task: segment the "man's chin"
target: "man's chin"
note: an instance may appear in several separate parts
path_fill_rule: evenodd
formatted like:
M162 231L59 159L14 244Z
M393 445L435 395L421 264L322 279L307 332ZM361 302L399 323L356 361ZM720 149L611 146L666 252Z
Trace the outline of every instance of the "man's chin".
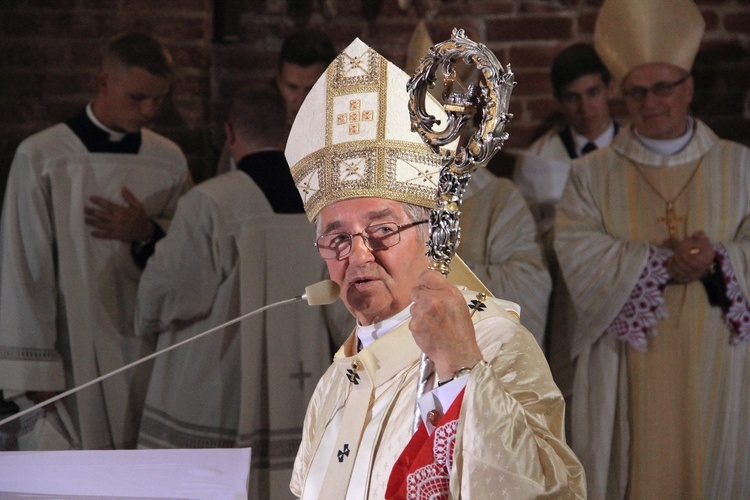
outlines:
M363 324L369 324L386 318L382 317L382 311L386 309L378 298L382 299L382 291L376 292L371 286L363 290L355 287L350 287L347 292L345 303L350 312Z

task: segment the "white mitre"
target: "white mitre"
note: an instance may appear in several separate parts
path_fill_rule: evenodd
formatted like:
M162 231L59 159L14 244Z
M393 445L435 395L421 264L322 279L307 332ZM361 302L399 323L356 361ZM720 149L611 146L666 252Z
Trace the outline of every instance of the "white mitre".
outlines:
M374 197L394 200L433 209L436 205L437 184L443 158L427 146L416 132L412 132L408 105L409 97L407 89L409 75L356 38L330 65L311 90L297 113L288 138L285 154L309 220L313 221L325 206L341 200L363 197ZM456 254L451 263L451 273L447 276L452 283L492 295ZM438 102L428 94L426 101L426 111L445 123L447 116Z
M290 132L285 152L294 179L301 196L309 220L313 221L322 208L336 201L360 197L380 197L431 208L435 206L436 189L442 157L430 149L415 132L411 131L408 107L409 95L406 88L409 76L361 41L356 38L331 64L313 87L300 108ZM436 102L428 100L428 112L445 121L445 114Z
M687 71L691 71L705 27L705 21L693 0L606 0L599 11L594 32L594 47L602 60L619 83L635 68L646 63L670 63Z

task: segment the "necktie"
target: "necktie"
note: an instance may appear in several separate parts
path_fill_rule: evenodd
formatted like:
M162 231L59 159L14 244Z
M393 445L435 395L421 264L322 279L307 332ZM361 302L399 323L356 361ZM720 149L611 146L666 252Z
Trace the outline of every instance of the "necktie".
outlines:
M584 146L581 151L581 156L582 156L588 153L597 149L597 148L596 144L592 142L587 142Z

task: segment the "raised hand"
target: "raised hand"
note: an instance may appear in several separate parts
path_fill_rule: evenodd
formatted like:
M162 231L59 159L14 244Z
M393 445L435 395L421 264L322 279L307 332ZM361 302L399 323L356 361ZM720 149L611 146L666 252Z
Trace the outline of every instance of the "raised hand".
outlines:
M126 187L122 187L121 194L126 202L124 206L120 205L100 196L91 196L90 201L96 206L87 206L84 210L86 224L94 228L91 234L94 238L120 240L126 242L143 242L150 238L154 230L153 223L146 214L142 204Z
M417 344L428 357L435 363L438 379L443 380L449 378L458 370L465 367L472 367L483 358L477 343L475 332L466 302L461 292L440 273L432 270L426 270L418 278L416 287L411 290L412 305L410 311L412 316L409 327Z

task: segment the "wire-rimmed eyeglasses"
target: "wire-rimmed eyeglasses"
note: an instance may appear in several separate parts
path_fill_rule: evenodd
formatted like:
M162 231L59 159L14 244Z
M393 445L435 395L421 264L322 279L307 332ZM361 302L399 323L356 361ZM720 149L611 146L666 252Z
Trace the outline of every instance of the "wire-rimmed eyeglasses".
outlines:
M354 236L361 236L366 246L373 251L385 250L396 245L400 242L400 234L403 230L429 222L427 219L403 224L397 224L393 222L374 224L367 227L359 233L340 232L319 236L314 244L318 250L322 258L327 260L345 258L351 251Z
M644 102L649 92L653 93L657 97L665 97L670 96L675 88L686 81L691 74L688 74L678 80L673 82L666 82L662 81L656 83L650 87L638 86L634 86L627 89L623 89L622 93L626 97L637 102Z

